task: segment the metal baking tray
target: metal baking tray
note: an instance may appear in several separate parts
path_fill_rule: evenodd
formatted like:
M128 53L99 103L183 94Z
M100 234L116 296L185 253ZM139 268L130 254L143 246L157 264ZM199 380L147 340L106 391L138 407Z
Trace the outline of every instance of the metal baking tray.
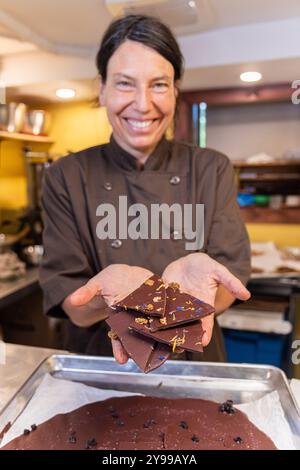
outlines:
M181 361L169 361L153 372L147 375L140 371L131 359L126 365L120 365L112 358L75 355L53 355L43 361L1 412L0 417L0 432L9 421L12 425L25 408L46 373L56 378L79 382L98 388L120 390L141 393L147 395L173 398L180 397L201 398L221 402L231 398L235 404L244 403L255 400L274 390L278 392L282 407L292 432L295 436L300 437L300 412L294 399L286 377L282 370L275 367L254 365Z

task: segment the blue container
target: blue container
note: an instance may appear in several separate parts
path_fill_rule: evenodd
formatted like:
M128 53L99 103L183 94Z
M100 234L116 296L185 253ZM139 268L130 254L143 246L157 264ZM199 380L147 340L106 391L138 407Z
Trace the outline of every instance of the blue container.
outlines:
M235 330L224 328L223 331L228 362L244 363L263 364L273 365L277 367L281 367L282 363L283 352L286 336L282 335L243 331Z

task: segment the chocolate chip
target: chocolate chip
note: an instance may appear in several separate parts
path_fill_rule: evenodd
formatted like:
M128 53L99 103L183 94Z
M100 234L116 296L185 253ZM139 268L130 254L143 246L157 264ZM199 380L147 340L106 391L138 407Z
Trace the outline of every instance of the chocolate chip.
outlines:
M233 402L232 400L228 400L219 406L219 412L229 414L234 414L236 410L235 410L233 406Z
M195 435L193 435L191 439L193 442L198 443L199 441L199 437Z
M91 438L93 439L88 439L86 442L85 449L88 450L89 450L97 446L97 442L95 438Z
M37 429L37 425L36 424L32 424L31 426L31 430L34 431Z
M87 445L91 446L89 447L93 447L97 446L97 442L95 438L93 438L88 440L87 441Z
M155 420L151 419L149 419L145 421L143 425L144 428L148 428L155 424L156 424Z
M76 444L77 440L76 435L75 437L75 433L71 433L73 434L70 434L68 438L68 442L71 444Z
M26 435L30 434L30 430L28 429L24 429L23 434Z
M242 438L238 436L239 437L236 437L233 439L235 443L240 444L242 443Z
M188 429L189 426L188 425L186 421L181 421L179 425L182 429Z

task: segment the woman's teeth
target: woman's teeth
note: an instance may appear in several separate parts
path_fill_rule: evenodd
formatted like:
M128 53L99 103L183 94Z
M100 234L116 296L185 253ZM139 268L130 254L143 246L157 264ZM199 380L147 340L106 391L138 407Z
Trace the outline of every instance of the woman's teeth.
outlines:
M153 122L153 120L143 121L137 121L129 119L128 120L129 124L133 127L140 129L146 128L150 126Z

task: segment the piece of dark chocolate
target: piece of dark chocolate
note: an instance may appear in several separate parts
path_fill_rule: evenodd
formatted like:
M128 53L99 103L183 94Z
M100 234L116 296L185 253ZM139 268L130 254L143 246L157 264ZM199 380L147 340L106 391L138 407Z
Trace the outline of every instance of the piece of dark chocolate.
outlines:
M116 333L124 348L128 354L144 372L149 372L158 367L166 361L171 354L171 350L168 346L157 344L155 340L141 335L129 328L134 318L139 316L139 313L131 313L124 311L122 312L116 313L110 316L106 321L114 333Z
M165 314L163 318L153 318L149 325L152 332L172 327L176 325L188 323L204 317L210 314L214 313L215 309L210 305L188 294L173 288L169 287L165 290L167 294Z
M156 316L160 317L164 316L165 311L166 299L166 287L162 279L155 274L148 279L137 289L122 300L116 303L114 306L121 307L125 310L130 309L152 316Z
M138 323L140 322L133 321L130 326L136 332L146 336L155 340L161 343L166 343L172 348L173 353L179 348L194 352L203 352L202 341L203 331L201 321L194 322L180 327L166 329L154 332L151 332L150 327L144 324Z

